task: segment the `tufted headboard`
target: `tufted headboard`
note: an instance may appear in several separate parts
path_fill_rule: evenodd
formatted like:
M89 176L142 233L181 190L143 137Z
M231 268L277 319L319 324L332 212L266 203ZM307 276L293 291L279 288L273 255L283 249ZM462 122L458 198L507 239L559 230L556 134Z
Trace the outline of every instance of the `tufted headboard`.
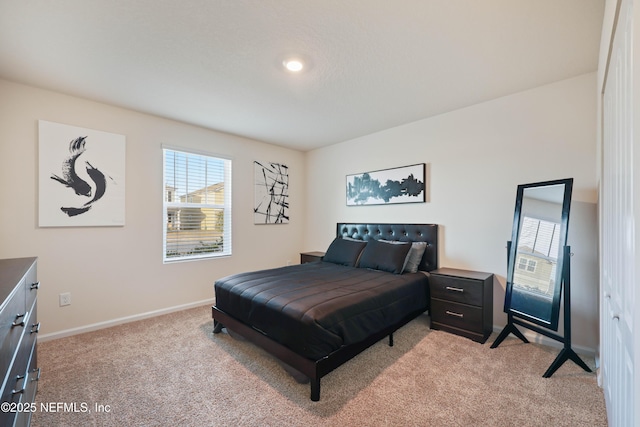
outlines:
M427 242L427 246L418 270L427 271L438 269L438 224L391 224L387 223L377 224L357 224L337 223L337 237L347 237L366 241L373 238L377 240L382 239L387 240L412 242L416 241L423 242Z

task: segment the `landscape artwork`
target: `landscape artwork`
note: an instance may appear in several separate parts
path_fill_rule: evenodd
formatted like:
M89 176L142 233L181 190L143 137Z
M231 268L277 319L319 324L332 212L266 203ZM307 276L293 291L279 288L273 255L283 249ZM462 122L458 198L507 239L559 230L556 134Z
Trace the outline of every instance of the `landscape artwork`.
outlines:
M39 227L109 226L123 226L125 222L125 136L117 134L39 120Z
M289 176L288 167L283 164L271 162L261 162L255 161L254 164L255 187L254 192L255 199L254 210L254 224L281 224L289 222L289 200L288 196Z
M350 175L346 176L346 198L348 206L393 204L404 203L418 203L426 201L425 192L425 177L426 163Z

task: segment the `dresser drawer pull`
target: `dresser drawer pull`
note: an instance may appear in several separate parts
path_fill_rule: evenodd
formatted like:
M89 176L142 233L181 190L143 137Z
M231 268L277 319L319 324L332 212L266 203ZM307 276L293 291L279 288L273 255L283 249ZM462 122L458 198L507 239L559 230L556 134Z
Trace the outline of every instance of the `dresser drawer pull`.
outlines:
M31 372L33 373L37 372L37 376L36 377L31 379L31 381L39 381L41 373L41 368L36 368Z
M465 289L453 287L448 286L444 289L451 291L453 291L463 293Z
M27 316L28 311L23 314L17 314L15 319L13 323L12 322L12 327L20 326L24 326L25 325L25 321L24 320ZM18 322L19 319L22 319L22 321Z
M18 390L14 389L12 391L12 395L24 393L26 386L23 381L23 386L22 388ZM25 376L23 375L16 377L16 385L20 379L25 379Z
M36 323L38 324L32 324L32 326L30 332L31 333L38 333L40 328L40 322Z
M459 313L452 312L447 310L446 313L447 314L453 316L460 317L458 318L463 318L464 316L463 314Z
M39 280L38 282L32 283L30 287L30 290L35 290L39 289L40 284Z

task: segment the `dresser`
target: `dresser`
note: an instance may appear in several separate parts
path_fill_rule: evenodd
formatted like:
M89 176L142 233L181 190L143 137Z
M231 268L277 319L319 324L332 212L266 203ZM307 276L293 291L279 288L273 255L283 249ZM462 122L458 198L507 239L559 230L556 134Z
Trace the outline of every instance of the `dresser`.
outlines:
M35 408L34 402L39 376L39 368L37 368L36 338L39 327L37 320L37 293L39 286L37 279L37 258L17 258L0 260L0 368L0 376L2 380L0 411L0 426L28 426Z
M481 343L485 343L493 328L493 274L481 272L446 268L441 268L431 272L429 281L430 291L430 304L431 328L442 330L466 337Z

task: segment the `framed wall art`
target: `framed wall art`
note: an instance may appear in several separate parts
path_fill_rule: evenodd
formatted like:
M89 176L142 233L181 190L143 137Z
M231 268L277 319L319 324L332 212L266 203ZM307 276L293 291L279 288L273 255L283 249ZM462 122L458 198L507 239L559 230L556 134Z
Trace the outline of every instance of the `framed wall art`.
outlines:
M289 178L288 167L283 164L271 162L262 162L254 161L254 187L255 185L254 194L255 199L254 210L254 224L280 224L289 222L289 201L288 194Z
M404 203L424 203L426 199L425 187L426 163L413 165L348 175L346 179L346 200L348 206L397 204Z
M123 226L125 222L125 136L121 135L39 120L38 124L39 132L39 227L106 226Z

